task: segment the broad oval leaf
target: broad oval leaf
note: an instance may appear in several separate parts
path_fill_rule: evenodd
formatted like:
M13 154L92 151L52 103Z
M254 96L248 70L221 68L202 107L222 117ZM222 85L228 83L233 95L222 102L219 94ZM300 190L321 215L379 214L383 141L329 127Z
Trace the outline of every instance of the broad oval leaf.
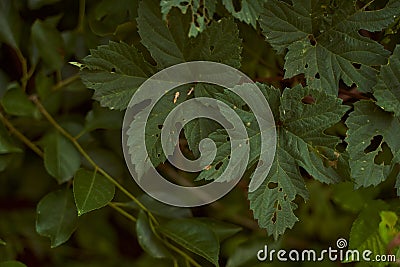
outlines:
M220 221L210 218L196 218L196 220L208 226L215 233L219 240L221 242L226 239L234 235L242 230L242 228L238 226L233 224Z
M90 171L83 169L79 169L76 173L74 179L73 185L73 189L75 201L79 216L85 213L101 208L105 206L113 199L115 191L115 186L108 180L104 176L100 174L95 171Z
M63 66L64 62L64 57L63 53L64 49L64 44L61 35L55 27L49 23L43 22L45 21L36 20L32 26L31 30L32 32L32 39L37 49L39 54L49 69L54 71L59 69Z
M143 250L151 256L155 258L168 258L172 257L172 256L159 238L153 233L146 214L141 210L139 213L138 218L136 224L136 228L137 238L139 243Z
M44 162L47 172L51 175L60 183L66 182L72 178L74 174L78 169L80 165L81 161L79 153L71 142L63 136L57 132L52 132L46 136L43 140L44 150Z
M11 85L5 93L2 99L1 98L1 103L4 109L7 113L11 115L20 116L37 117L39 113L38 113L36 108L34 104L30 101L28 97L22 89L17 85Z
M77 211L74 202L72 190L66 189L62 189L48 194L39 202L37 207L36 230L39 234L50 238L52 248L56 247L67 241L75 230L77 226Z
M0 0L0 42L4 42L6 43L14 48L18 48L18 45L20 37L20 32L21 20L18 15L18 13L15 7L16 1Z
M203 257L215 265L219 266L218 260L219 256L219 249L220 247L218 238L212 230L207 226L203 223L199 222L194 219L176 219L168 222L159 226L159 230L166 236L172 240L190 251Z

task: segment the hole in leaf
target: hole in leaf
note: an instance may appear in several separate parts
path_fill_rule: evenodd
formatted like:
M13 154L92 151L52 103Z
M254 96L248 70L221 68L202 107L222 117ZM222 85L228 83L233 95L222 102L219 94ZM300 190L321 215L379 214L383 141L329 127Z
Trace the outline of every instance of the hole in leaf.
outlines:
M161 153L158 153L157 155L158 159L161 155Z
M229 136L225 139L229 142L230 141L230 137Z
M212 44L210 47L210 51L212 52L215 48Z
M111 72L116 72L116 69L113 67L111 70Z
M163 125L158 125L158 129L162 129L163 127Z
M314 77L317 79L320 79L320 74L317 72Z
M277 218L276 219L277 215L276 212L274 212L273 217L271 219L273 223L275 223Z
M235 12L239 12L242 8L242 5L241 0L233 0L232 2Z
M315 46L317 42L316 41L313 35L311 33L309 36L308 34L308 38L309 40L311 45L314 46Z
M312 95L308 95L304 97L303 97L301 101L303 104L315 104L316 100L314 99Z
M232 157L230 156L226 157L229 159Z
M279 186L278 185L278 184L274 182L270 182L269 181L268 186L269 189L273 189Z
M390 165L392 164L393 154L389 146L388 146L386 142L383 142L381 146L382 150L378 152L379 153L375 156L374 161L376 164L381 165L382 163L385 165Z
M307 69L308 68L308 64L305 64L304 68Z
M184 1L179 3L181 7L182 6L183 7L188 5L190 3L188 1Z
M360 69L361 68L361 64L356 63L352 63L352 64L356 69Z
M277 206L277 210L280 210L281 212L282 208L280 204L279 203Z
M375 151L380 145L382 143L383 137L382 135L378 135L373 137L370 143L364 150L365 153L369 153Z
M219 162L215 167L216 170L220 169L223 164L223 162Z

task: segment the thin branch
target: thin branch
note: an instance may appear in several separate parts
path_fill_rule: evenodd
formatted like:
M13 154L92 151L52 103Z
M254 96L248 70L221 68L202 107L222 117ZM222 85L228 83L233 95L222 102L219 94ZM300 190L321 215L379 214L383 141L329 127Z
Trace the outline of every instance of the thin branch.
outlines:
M108 203L108 207L109 206L130 220L134 222L138 221L137 220L136 218L121 208L117 205L116 206L113 202L109 202L111 203Z
M42 105L37 96L33 96L32 101L34 102L38 109L43 115L56 129L58 131L64 136L71 141L76 148L87 161L95 168L107 179L112 183L130 199L136 203L141 209L145 211L154 222L158 225L159 223L150 211L135 197L119 183L103 169L95 163L93 159L89 156L76 139L57 123L53 117L49 114L43 105Z
M9 130L11 134L13 134L39 156L42 158L44 157L44 154L42 150L37 146L33 143L24 135L18 130L17 130L11 122L0 112L0 119L3 123Z

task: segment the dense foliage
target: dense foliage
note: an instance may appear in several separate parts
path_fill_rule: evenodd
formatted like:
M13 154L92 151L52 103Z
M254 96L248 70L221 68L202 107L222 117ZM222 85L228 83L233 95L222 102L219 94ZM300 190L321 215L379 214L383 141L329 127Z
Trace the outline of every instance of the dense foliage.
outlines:
M311 262L258 262L255 254L266 245L274 249L323 249L334 247L338 238L346 238L350 249L371 250L374 255L395 254L400 260L400 204L400 137L400 1L332 0L122 0L118 1L0 0L0 193L0 267L25 266L292 266L309 266ZM252 111L236 94L219 87L200 83L179 87L167 93L155 106L146 125L146 142L152 162L166 178L185 185L198 185L218 178L227 166L231 154L228 135L221 125L205 118L197 119L186 124L181 134L180 146L186 157L194 159L200 155L198 145L207 136L214 140L218 149L214 162L200 173L186 173L170 165L162 151L160 133L165 118L173 108L187 99L207 96L222 101L236 111L246 127L251 149L246 173L234 190L214 204L191 209L167 206L145 195L134 182L125 164L121 146L121 130L123 113L136 90L148 77L169 66L195 60L215 61L238 68L254 80L270 105L276 123L277 147L272 168L261 187L248 194L248 182L260 155L260 130ZM343 263L326 261L323 266L387 266L384 262L357 262Z

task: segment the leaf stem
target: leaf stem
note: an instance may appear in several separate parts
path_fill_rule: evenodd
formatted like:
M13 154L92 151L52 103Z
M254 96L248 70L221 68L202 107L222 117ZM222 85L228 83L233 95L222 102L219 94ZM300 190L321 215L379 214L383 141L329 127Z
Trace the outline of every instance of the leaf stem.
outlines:
M55 120L48 112L39 100L36 95L32 97L32 101L34 102L38 109L48 121L52 124L54 128L58 131L73 143L73 144L85 159L105 177L112 183L130 199L135 202L138 206L148 214L152 221L158 224L158 222L151 212L135 197L126 189L111 176L103 169L95 163L93 159L89 156L76 139L57 123Z
M29 79L28 69L27 64L27 62L20 49L17 48L16 51L17 56L21 64L22 72L21 82L21 86L24 92L26 89L27 83Z
M77 31L83 33L84 31L84 27L85 9L86 1L84 0L79 0L79 19L78 24Z
M11 134L13 134L26 145L39 156L42 158L44 157L44 154L42 150L32 142L18 130L17 130L11 122L0 112L0 119L4 125L8 128Z
M111 203L108 203L108 207L109 206L120 213L120 214L124 216L133 222L136 222L137 220L137 219L127 212L114 203L113 202L109 202Z
M52 89L53 91L58 90L74 82L75 81L76 81L80 78L78 74L77 74L75 75L74 75L65 79L60 81L53 86Z

